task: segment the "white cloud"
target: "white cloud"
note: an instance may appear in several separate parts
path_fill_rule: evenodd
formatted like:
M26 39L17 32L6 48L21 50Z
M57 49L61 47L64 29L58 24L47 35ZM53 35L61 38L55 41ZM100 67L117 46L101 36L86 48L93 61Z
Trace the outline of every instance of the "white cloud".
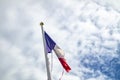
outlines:
M115 1L111 0L107 1L109 0L98 0L100 1L96 0L92 0L94 1L101 5L102 5L109 9L112 8L119 12L120 11L120 7L119 2L120 4L120 0L113 0Z

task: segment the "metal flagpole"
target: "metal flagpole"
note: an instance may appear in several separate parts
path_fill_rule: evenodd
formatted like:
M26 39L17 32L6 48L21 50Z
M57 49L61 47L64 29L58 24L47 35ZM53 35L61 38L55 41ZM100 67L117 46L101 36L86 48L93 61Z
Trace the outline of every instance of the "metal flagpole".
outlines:
M44 24L42 21L40 24L42 32L43 41L44 47L45 58L46 64L47 74L48 80L51 80L51 75L49 65L47 54L46 47L46 43L45 39L43 26Z

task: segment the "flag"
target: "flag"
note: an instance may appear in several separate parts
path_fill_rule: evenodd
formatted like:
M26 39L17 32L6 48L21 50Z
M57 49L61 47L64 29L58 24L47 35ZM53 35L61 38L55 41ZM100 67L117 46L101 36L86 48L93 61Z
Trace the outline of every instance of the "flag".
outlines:
M64 57L64 53L62 49L54 42L46 32L44 32L46 44L46 49L48 53L51 53L53 49L58 58L64 69L65 69L68 73L71 69L67 63Z

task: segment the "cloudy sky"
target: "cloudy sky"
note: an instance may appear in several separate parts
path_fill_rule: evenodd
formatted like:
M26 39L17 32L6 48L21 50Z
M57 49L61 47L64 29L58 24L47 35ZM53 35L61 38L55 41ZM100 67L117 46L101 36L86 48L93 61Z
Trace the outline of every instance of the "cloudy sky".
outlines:
M72 69L70 73L64 73L62 80L120 80L120 23L120 0L0 0L0 80L47 80L44 55L41 30L39 23L42 21L45 23L44 28L47 32L65 52L65 56L68 63ZM53 61L52 80L59 80L63 69L56 56L53 51ZM49 60L52 65L51 58L51 54L48 54Z

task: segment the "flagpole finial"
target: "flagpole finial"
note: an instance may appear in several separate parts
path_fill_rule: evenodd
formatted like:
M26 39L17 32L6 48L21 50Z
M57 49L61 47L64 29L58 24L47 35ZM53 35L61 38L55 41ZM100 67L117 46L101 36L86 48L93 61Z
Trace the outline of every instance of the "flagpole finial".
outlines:
M40 25L43 26L45 24L42 22L40 22Z

